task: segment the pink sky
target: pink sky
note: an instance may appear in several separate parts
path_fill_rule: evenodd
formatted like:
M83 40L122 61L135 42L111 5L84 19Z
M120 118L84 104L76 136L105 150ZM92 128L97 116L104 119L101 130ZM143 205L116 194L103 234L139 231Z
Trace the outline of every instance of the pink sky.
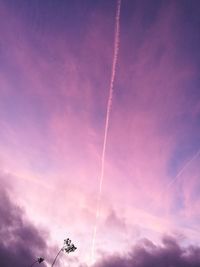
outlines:
M51 243L62 244L64 238L69 236L78 247L76 254L80 262L88 263L95 219L107 101L108 97L112 63L116 1L63 1L59 4L52 1L34 2L18 1L22 4L2 0L0 15L1 50L0 59L0 162L3 186L5 178L12 186L12 194L15 202L23 207L31 221L47 229L52 237ZM109 127L105 161L105 172L102 195L101 214L98 223L95 251L96 259L106 253L123 252L141 238L146 237L158 244L162 234L170 234L187 243L200 244L199 224L200 212L199 187L200 155L195 158L172 184L168 186L184 166L200 150L200 126L199 122L200 108L199 77L200 58L198 48L200 43L198 15L200 11L200 5L194 1L190 6L189 1L134 1L122 0L120 23L120 46L114 86L114 92Z

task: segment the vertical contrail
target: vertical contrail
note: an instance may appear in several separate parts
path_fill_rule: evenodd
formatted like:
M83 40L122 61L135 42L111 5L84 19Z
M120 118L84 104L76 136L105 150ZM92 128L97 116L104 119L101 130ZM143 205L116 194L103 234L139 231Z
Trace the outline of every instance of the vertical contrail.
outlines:
M110 114L111 110L113 94L113 90L116 71L116 67L118 56L119 47L120 23L120 18L121 0L117 0L117 4L115 20L115 29L114 42L113 59L112 66L110 83L109 90L109 95L107 105L107 110L106 115L105 126L103 144L101 160L101 169L99 183L99 189L97 203L96 215L95 226L94 226L92 242L91 253L90 263L94 263L94 253L97 228L98 219L100 214L100 205L101 201L102 187L104 176L105 155L106 149L108 131Z

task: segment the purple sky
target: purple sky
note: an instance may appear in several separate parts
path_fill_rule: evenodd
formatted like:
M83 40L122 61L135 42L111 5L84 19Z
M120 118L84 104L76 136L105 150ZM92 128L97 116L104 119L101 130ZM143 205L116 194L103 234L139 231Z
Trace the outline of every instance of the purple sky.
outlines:
M79 249L71 256L72 263L89 264L90 253L96 213L106 112L112 68L116 5L118 1L110 0L70 0L28 0L0 0L0 177L3 196L8 184L14 207L22 207L31 226L40 235L40 229L45 228L49 235L49 245L61 246L64 238L70 237ZM166 266L199 266L200 225L200 88L200 2L196 0L122 0L120 20L120 42L108 132L105 160L105 170L102 189L101 212L98 222L95 250L95 260L98 267L115 265L121 266L121 258L126 267L131 265L134 258L141 257L135 267L144 267L150 256L154 265L160 262L165 262ZM162 256L172 252L171 262L167 263ZM30 260L34 253L35 243L29 255ZM69 261L62 261L62 266L69 266ZM4 201L10 211L11 207L8 201ZM136 250L137 246L143 249L141 253ZM10 214L3 213L2 219ZM44 241L41 231L41 245ZM186 246L189 252L183 253ZM191 263L191 254L195 262ZM127 256L128 250L131 257Z

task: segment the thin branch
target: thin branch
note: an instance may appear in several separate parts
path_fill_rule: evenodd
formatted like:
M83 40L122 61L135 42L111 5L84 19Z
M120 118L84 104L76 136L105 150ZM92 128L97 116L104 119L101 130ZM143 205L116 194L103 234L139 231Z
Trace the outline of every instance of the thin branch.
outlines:
M63 249L63 247L62 247L57 254L51 266L52 267L53 267L60 253Z

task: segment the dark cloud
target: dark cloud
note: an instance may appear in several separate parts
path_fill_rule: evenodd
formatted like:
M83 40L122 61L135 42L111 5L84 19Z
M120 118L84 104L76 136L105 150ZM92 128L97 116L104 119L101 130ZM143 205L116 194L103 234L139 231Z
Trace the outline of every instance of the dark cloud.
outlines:
M162 240L162 245L156 245L148 239L144 239L137 243L133 248L127 255L123 256L117 255L105 257L99 262L94 267L200 267L200 247L196 246L181 247L178 243L174 237L165 236Z
M48 248L47 239L48 235L42 230L36 228L32 223L28 221L23 210L14 203L14 199L11 200L11 196L7 186L3 186L0 190L0 266L5 267L17 267L30 266L35 259L40 256L45 258L48 257L51 250L52 249ZM42 262L40 266L46 266L46 262Z

